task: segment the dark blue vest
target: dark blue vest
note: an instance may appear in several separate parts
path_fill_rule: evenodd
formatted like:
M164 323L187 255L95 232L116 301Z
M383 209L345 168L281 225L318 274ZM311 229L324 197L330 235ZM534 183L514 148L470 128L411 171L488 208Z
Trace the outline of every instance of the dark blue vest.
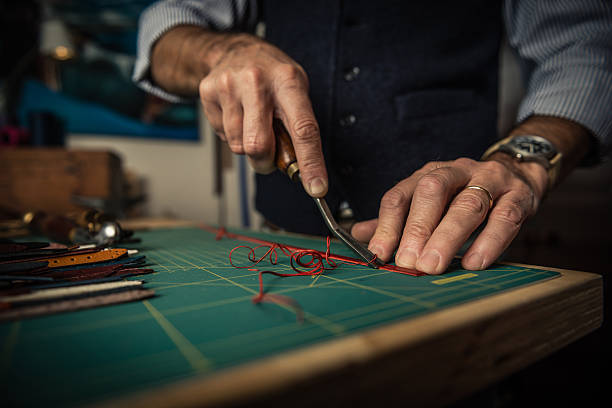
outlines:
M266 37L305 68L310 80L310 95L321 132L326 163L330 178L330 189L327 199L331 208L337 208L341 201L347 201L359 221L377 217L380 200L386 191L429 161L454 159L460 157L478 158L496 137L498 53L501 35L501 7L499 2L490 0L455 1L413 0L324 0L290 1L263 1L263 16L266 22ZM299 185L292 184L284 175L277 172L268 176L257 176L256 208L272 223L291 231L325 235L326 229L312 201Z

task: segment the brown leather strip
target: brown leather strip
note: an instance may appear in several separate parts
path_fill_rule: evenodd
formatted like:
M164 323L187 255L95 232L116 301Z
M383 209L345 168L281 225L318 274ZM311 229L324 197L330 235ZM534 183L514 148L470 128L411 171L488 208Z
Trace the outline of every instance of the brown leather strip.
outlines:
M48 259L48 268L57 268L69 266L87 264L112 260L127 255L128 250L123 248L112 249L99 251L93 253L72 255L52 258Z

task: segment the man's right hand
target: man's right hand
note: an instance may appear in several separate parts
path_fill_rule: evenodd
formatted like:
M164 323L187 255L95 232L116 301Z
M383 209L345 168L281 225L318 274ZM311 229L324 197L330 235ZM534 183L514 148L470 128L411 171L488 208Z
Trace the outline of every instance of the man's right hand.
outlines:
M322 197L327 193L328 179L323 157L319 130L308 94L308 78L303 68L278 48L256 37L245 34L223 34L210 32L197 27L186 26L171 30L160 38L154 49L152 59L152 70L155 81L163 87L171 91L173 85L164 86L164 82L193 84L193 81L185 81L181 76L200 75L198 90L207 118L219 136L226 141L234 153L247 155L254 170L259 173L271 173L274 169L275 138L272 126L273 117L279 117L287 129L293 142L304 187L311 196ZM204 63L189 60L194 56L205 59ZM170 70L167 64L175 64Z

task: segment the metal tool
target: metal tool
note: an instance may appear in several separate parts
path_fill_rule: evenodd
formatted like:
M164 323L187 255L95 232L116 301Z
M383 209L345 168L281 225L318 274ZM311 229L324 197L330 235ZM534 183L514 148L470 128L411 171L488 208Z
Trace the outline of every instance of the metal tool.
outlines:
M353 238L351 234L341 227L336 221L325 199L326 198L313 198L316 205L319 210L326 225L335 237L339 239L347 246L363 259L370 267L377 268L385 264L361 243ZM273 126L276 139L276 146L275 163L278 169L289 177L293 182L301 182L298 164L294 148L289 135L283 124L280 120L275 118L273 122Z
M55 241L64 243L87 244L94 244L100 246L106 246L120 243L139 242L138 238L132 238L133 231L122 229L119 223L112 218L103 213L93 210L89 210L71 217L58 215L50 215L41 211L35 212L28 212L23 217L23 223L34 233L43 235Z

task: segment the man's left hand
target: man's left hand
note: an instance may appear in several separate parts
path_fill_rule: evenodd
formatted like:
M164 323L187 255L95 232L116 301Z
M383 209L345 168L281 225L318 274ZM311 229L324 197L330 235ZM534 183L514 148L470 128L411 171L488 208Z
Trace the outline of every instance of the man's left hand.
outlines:
M546 189L548 176L544 167L536 163L519 163L504 153L496 153L487 161L476 161L464 158L446 162L430 162L388 191L381 200L379 218L355 224L351 233L358 239L365 242L369 241L369 249L385 262L389 261L396 249L395 261L397 265L431 274L439 274L445 271L458 251L476 229L486 220L486 225L463 256L462 266L469 270L482 270L495 261L514 239L526 218L535 213ZM491 194L492 206L486 190ZM481 188L466 188L474 185Z

